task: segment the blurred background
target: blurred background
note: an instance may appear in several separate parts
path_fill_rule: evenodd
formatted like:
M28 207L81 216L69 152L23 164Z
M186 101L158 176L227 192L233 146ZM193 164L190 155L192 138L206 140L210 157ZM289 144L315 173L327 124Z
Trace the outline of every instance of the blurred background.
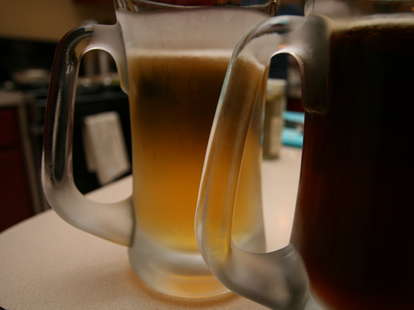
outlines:
M90 23L111 24L115 22L112 0L16 0L1 2L0 14L0 232L17 223L49 208L43 198L40 181L40 167L44 116L49 80L49 74L57 41L68 31L80 25ZM75 182L81 192L86 193L123 177L131 173L131 141L129 129L128 101L126 96L120 89L116 72L112 59L104 52L89 52L83 59L80 70L75 112L74 153L73 157ZM270 71L270 78L287 81L285 89L282 90L287 110L301 112L300 83L296 67L288 57L282 55L273 61ZM95 136L103 134L110 127L112 139L122 138L117 143L118 166L113 168L110 173L94 161L94 152L98 153L99 146L87 142ZM302 15L301 0L284 0L278 14Z
M112 0L40 0L34 1L16 0L2 2L0 13L0 191L0 232L14 224L48 208L41 193L39 172L41 155L44 116L49 80L49 72L52 64L55 47L59 39L70 29L86 23L95 23L112 24L115 20ZM127 135L129 126L127 96L121 92L117 83L112 61L106 54L94 52L86 56L81 67L76 112L75 141L82 141L82 125L85 118L102 112L115 111L121 120L122 129ZM95 170L87 168L83 142L74 145L74 163L75 179L80 190L85 193L101 186Z

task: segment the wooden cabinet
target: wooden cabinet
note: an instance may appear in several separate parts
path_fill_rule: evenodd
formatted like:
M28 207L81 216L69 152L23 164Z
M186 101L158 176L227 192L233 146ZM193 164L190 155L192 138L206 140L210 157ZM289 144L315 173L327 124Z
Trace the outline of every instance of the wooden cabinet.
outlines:
M4 149L11 148L15 148L19 146L20 139L19 136L18 119L18 115L16 112L16 107L5 107L0 110L0 148Z
M33 215L35 209L37 190L38 185L34 174L33 163L31 153L30 142L27 133L27 129L25 121L25 102L24 97L20 93L4 92L0 91L0 232L5 229Z

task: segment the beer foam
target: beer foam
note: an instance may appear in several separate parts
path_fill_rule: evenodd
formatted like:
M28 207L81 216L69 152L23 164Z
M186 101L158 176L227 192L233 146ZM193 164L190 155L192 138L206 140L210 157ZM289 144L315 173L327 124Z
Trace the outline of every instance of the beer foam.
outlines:
M130 48L127 52L127 57L144 57L149 58L162 57L164 58L167 57L169 58L176 57L213 58L230 58L232 51L225 49L152 49L134 48Z
M224 60L230 61L233 51L229 49L151 49L135 48L131 48L127 50L127 58L132 60L138 58L145 59L168 58L197 59L197 58L205 60L208 59L211 61L218 61L222 62ZM245 54L239 55L239 59L243 61L247 62L253 65L262 70L264 69L265 65L260 62L253 54L243 53Z
M366 29L379 30L385 28L390 29L394 28L397 29L399 28L414 27L414 14L408 13L402 13L400 14L392 14L388 15L382 14L368 16L362 17L345 19L341 19L339 22L335 22L335 29L339 31L346 30L357 31L362 29Z

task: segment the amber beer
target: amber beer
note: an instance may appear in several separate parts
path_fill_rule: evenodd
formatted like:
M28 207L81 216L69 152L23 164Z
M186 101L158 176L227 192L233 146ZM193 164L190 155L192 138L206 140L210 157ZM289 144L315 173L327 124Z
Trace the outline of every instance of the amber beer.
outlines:
M129 78L130 89L129 94L133 143L133 171L134 177L133 202L135 207L136 225L150 238L158 244L179 251L197 251L194 230L194 219L199 183L207 144L214 115L230 55L229 51L141 51L137 50L128 54ZM240 194L243 201L238 208L238 231L242 234L248 230L252 221L256 221L246 200L252 199L257 200L259 193L248 186L254 178L259 178L257 165L246 163L242 176L247 182L241 181L241 186L251 189ZM261 87L264 69L253 62L245 62L240 78L260 98L265 87ZM260 155L259 143L250 143L246 152L246 162L252 161Z

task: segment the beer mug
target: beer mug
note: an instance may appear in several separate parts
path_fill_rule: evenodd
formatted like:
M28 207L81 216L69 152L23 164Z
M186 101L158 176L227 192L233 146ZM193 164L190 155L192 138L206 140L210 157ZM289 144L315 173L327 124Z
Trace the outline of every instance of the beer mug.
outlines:
M197 211L198 240L203 255L212 271L228 288L274 309L299 309L318 307L340 310L384 309L403 310L414 309L414 300L412 296L414 273L414 257L412 220L414 216L411 188L414 173L413 154L408 147L414 133L412 125L414 73L414 1L310 0L306 4L305 17L281 16L272 18L260 24L240 41L233 54L215 117L204 167ZM233 89L240 89L239 97L249 97L249 88L239 82L246 60L267 68L271 57L283 53L291 55L296 61L301 72L303 101L305 110L304 141L299 186L290 244L272 252L256 252L243 248L232 240L232 213L237 211L246 161L244 147L250 143L261 144L263 101L241 101L233 97ZM221 217L221 227L216 228L217 216ZM250 202L252 208L258 208L259 201ZM266 168L258 154L255 160ZM262 178L258 178L255 188L260 188Z
M117 20L116 25L87 25L69 32L60 42L56 51L48 100L42 169L43 188L48 202L59 215L70 224L97 236L129 247L129 258L132 268L148 286L161 293L184 298L206 298L229 292L210 273L197 247L194 229L194 220L199 182L209 134L228 62L237 41L255 25L275 14L275 2L270 0L256 1L252 4L248 1L163 0L159 1L133 0L114 1ZM132 138L133 196L119 203L103 204L87 200L74 185L72 166L72 150L73 116L76 81L81 56L93 49L104 50L111 54L116 63L122 88L129 96ZM262 216L259 210L253 212L247 207L235 233L255 247L263 242ZM251 62L250 66L257 69L251 75L255 80L244 77L245 90L263 96L257 91L262 69Z

